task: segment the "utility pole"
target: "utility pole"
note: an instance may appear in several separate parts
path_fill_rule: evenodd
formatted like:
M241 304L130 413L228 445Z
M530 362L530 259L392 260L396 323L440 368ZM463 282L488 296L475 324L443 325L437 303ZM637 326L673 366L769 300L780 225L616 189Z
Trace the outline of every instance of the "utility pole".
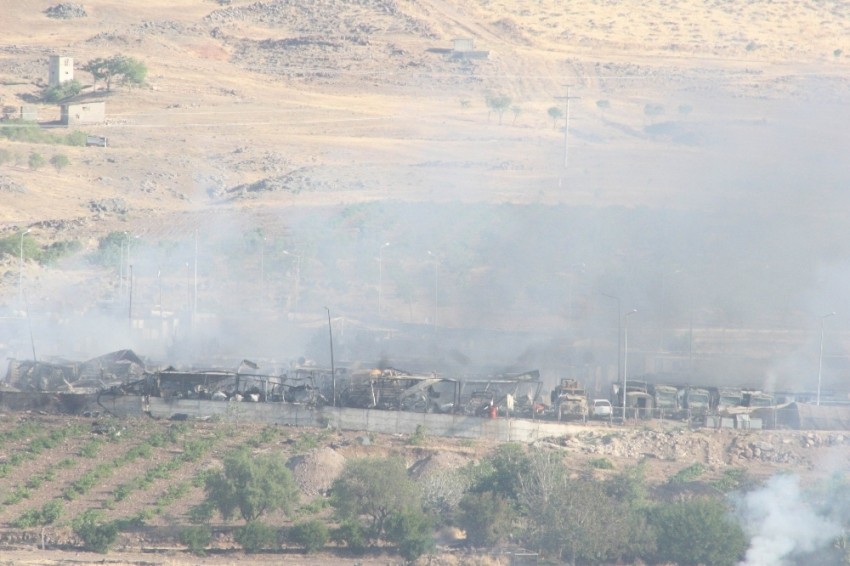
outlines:
M336 380L334 360L333 347L333 337L331 319L329 308L325 306L325 310L327 311L329 335L330 350L330 354L332 377L332 404L335 409L336 403L337 398L336 391Z
M571 96L570 92L573 85L563 85L567 87L567 92L566 96L555 96L556 99L565 101L565 119L564 142L564 169L568 169L569 157L568 139L570 124L570 101L573 99L577 99L581 97Z

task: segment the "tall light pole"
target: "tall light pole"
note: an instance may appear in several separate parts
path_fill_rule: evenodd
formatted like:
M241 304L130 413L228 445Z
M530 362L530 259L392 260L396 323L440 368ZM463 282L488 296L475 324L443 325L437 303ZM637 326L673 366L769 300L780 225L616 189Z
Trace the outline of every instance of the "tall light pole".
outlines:
M439 265L439 261L436 255L430 251L427 251L428 255L434 259L434 324L434 331L436 335L438 323L438 317L439 293L438 295L439 288L438 269Z
M820 351L819 354L819 362L817 380L817 392L816 405L821 405L821 384L823 360L824 342L825 319L835 315L835 312L831 312L821 317Z
M621 348L622 326L621 303L620 297L604 293L601 293L602 296L615 300L617 304L617 318L618 322L617 339L617 352L618 366L617 381L620 382L622 377L622 352Z
M390 242L386 242L382 244L379 250L379 275L378 298L378 313L381 318L383 309L382 290L383 271L382 267L383 263L383 252L386 247L390 246Z
M294 312L297 318L299 311L300 274L301 266L301 255L296 254L282 249L282 253L286 255L291 256L296 258L296 271L295 294L295 305Z
M331 317L330 312L328 307L324 307L327 312L329 335L330 353L332 377L332 403L333 407L336 407L336 402L337 398L336 391L336 380L334 360L333 345L333 335L332 330Z
M623 320L624 342L624 351L623 382L623 422L626 423L627 392L628 357L628 317L638 312L635 308L624 315Z
M31 228L21 232L20 237L19 281L19 308L23 310L23 247L24 235L30 232Z

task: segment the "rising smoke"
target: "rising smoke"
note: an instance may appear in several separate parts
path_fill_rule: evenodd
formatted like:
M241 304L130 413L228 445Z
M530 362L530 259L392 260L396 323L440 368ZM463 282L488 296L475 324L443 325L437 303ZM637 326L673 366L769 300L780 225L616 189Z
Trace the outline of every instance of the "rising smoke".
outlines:
M741 566L781 566L795 564L804 556L808 557L807 563L827 564L826 559L822 554L842 531L835 517L829 516L807 499L800 485L800 478L791 474L772 477L763 488L746 494L738 501L738 510L743 526L752 539ZM819 556L814 561L812 555Z

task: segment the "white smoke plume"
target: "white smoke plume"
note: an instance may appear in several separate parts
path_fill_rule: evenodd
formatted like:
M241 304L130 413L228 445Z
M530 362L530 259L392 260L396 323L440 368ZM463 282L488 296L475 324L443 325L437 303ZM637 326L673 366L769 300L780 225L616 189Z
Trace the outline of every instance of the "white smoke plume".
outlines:
M805 501L800 489L799 478L793 475L782 475L771 478L762 489L745 494L739 503L739 511L743 526L751 538L750 546L746 553L745 560L738 566L781 566L795 563L793 557L814 552L825 547L837 536L841 534L841 527L827 518L819 515L813 507Z

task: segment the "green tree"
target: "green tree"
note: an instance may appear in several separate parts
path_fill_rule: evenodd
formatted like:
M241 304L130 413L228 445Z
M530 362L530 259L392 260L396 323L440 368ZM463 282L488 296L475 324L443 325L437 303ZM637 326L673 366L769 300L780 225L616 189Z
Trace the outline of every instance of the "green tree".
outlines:
M396 511L386 519L386 537L388 541L397 544L399 554L408 561L412 562L424 554L433 550L435 545L433 526L427 516L419 509L410 509L403 511Z
M384 531L384 523L391 514L421 508L420 493L417 485L409 478L403 461L398 457L381 458L377 457L367 457L347 461L341 474L331 488L331 502L340 520L355 519L366 516L370 519L370 533L373 538L380 538Z
M205 492L207 500L213 504L225 519L230 519L236 510L247 523L254 521L267 512L281 510L288 515L298 499L298 489L284 460L279 454L252 455L248 449L240 449L225 457L223 470L208 475L205 482Z
M346 519L341 522L338 527L332 530L330 535L332 540L339 544L344 544L351 550L355 552L362 552L367 548L368 544L367 535L363 526L356 519Z
M512 124L515 123L518 118L522 112L522 108L521 107L517 105L513 105L510 109L513 114L513 119Z
M192 525L183 528L180 533L180 537L181 543L185 545L191 553L201 556L205 554L207 548L211 542L212 536L209 526L205 525Z
M514 500L518 499L521 487L521 477L530 467L530 458L522 445L515 443L507 443L498 446L491 456L483 460L481 474L474 483L471 491L497 493Z
M460 510L459 525L467 534L467 544L476 547L493 547L502 540L510 533L515 513L514 508L508 500L501 495L489 492L481 493L467 493L460 502Z
M298 545L304 547L306 553L311 553L323 549L329 538L329 531L326 525L322 522L318 520L309 520L311 521L301 522L293 526L289 534L289 540Z
M94 509L88 509L76 518L72 524L72 528L75 534L82 539L85 548L92 551L102 553L106 553L117 537L118 530L114 522L108 522L104 521L100 510Z
M553 129L557 128L558 121L564 116L563 111L559 107L553 106L548 109L547 112L549 116L553 121Z
M637 465L628 467L610 479L605 484L605 488L608 495L618 501L628 505L633 508L641 508L645 506L648 495L648 491L645 480L646 468L645 460L641 460Z
M739 525L731 516L724 502L716 499L700 498L687 501L658 505L650 512L650 524L657 530L657 559L661 562L674 562L682 566L694 566L700 564L708 564L714 566L724 566L736 564L746 550L748 542L745 534Z
M50 158L50 163L56 170L58 172L60 171L70 164L70 160L66 155L62 154L55 154Z
M499 117L499 123L501 126L502 122L503 114L510 108L512 100L509 96L499 93L500 94L489 95L485 98L487 106L492 112L496 112ZM488 118L489 120L489 113Z
M35 152L29 154L28 163L29 168L33 170L37 170L44 166L46 162L45 158L39 153Z
M81 92L82 86L80 82L76 80L70 80L46 89L42 92L42 98L45 102L52 103L56 103L64 99L75 96Z
M528 521L528 542L555 558L568 560L572 564L577 563L595 564L618 560L629 554L640 554L653 549L652 531L641 527L634 512L626 505L618 502L607 495L604 484L591 480L570 478L559 455L539 452L531 456L528 470L522 476L522 497Z
M121 55L117 55L109 58L96 58L88 62L80 68L90 73L95 80L95 83L100 80L104 81L108 92L111 91L113 81L118 80L123 83L131 85L138 85L143 84L147 74L147 69L144 63L134 58Z
M247 553L255 553L276 545L277 543L277 532L273 527L260 521L250 521L245 525L236 530L234 534L234 539L243 549Z

